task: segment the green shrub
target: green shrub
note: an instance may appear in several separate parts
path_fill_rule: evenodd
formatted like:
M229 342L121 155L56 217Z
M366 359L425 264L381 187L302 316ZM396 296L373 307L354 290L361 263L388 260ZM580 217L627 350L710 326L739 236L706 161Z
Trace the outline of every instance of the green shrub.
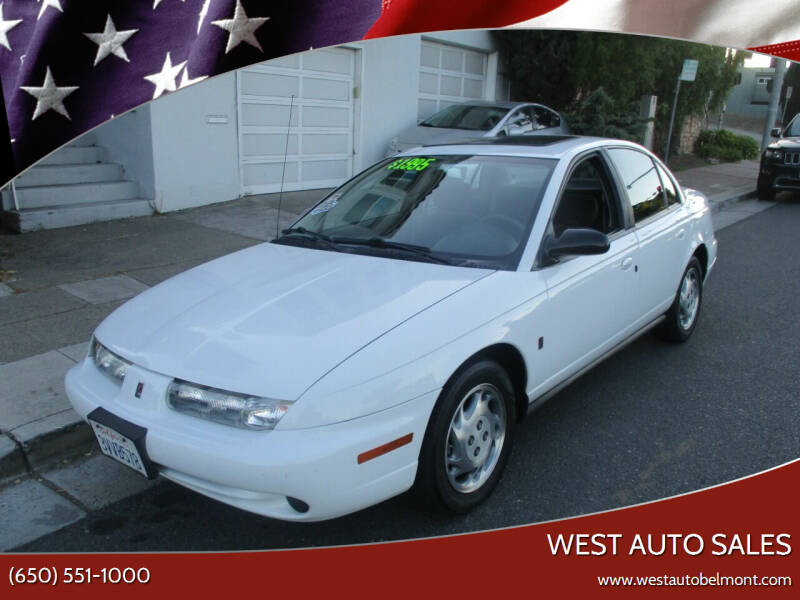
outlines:
M760 153L759 144L749 136L738 135L726 130L704 130L699 136L696 142L695 151L697 155L703 158L714 158L726 162L734 162L745 159L756 159Z

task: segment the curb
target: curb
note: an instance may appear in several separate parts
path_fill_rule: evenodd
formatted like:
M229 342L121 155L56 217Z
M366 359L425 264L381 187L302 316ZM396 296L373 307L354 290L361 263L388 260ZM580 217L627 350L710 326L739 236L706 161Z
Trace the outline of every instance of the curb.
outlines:
M710 208L712 214L719 212L738 202L756 197L756 189L748 185L744 187L716 195L708 197Z
M64 458L71 458L82 455L91 450L95 449L96 442L91 427L83 420L44 432L22 443L16 441L5 435L0 435L0 485L7 480L31 473L42 467L48 466Z
M26 469L24 457L22 450L19 445L6 435L0 435L0 481L25 473Z

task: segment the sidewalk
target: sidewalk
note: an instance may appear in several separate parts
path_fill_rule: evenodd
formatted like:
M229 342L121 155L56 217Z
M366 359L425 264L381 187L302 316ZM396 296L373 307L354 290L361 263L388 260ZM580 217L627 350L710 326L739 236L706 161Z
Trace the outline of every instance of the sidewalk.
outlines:
M262 195L176 213L17 235L0 231L0 486L32 472L35 478L57 463L82 455L94 448L93 433L69 406L62 383L66 371L85 356L90 335L103 318L129 298L171 276L219 256L271 239L276 231L277 195ZM743 161L739 163L707 166L677 173L681 184L705 192L712 202L718 229L772 204L758 202L735 204L754 195L758 161ZM284 228L327 191L284 193L280 225ZM51 490L58 485L44 476Z

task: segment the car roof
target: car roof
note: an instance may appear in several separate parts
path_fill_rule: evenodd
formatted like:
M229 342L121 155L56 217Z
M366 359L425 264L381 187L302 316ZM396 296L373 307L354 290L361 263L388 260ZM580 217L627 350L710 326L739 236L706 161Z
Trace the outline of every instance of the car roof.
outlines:
M469 106L487 106L511 109L520 106L536 104L536 105L545 106L539 103L524 101L496 101L474 100L464 102L458 103L458 105Z
M568 135L558 136L534 135L518 135L487 138L478 138L461 142L432 144L424 146L426 153L453 154L503 155L524 156L547 158L560 158L569 153L576 151L610 145L622 145L632 147L641 147L631 142L610 138ZM420 154L412 149L402 154Z

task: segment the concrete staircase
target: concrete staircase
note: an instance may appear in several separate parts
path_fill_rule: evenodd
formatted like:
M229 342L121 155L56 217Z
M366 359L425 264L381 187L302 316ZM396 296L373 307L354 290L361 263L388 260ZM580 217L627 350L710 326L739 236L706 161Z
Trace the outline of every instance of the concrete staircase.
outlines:
M124 173L122 165L106 162L105 148L96 145L94 137L90 133L69 144L38 163L15 179L16 193L19 209L15 209L9 188L3 191L3 223L6 227L21 232L72 226L121 218L150 215L154 212L149 201L139 197L139 187L136 181L124 180Z

